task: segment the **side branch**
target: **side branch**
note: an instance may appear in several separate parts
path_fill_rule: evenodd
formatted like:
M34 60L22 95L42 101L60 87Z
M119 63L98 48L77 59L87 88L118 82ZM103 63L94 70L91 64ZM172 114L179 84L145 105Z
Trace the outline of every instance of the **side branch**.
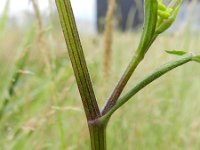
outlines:
M160 67L148 75L141 81L133 87L130 91L120 98L117 102L117 103L101 118L106 120L110 118L113 113L124 104L131 98L136 94L142 89L148 85L152 82L168 72L176 68L177 67L194 60L194 56L191 54L189 54L175 61L170 62Z
M116 103L131 76L132 75L139 64L144 57L146 53L149 49L155 39L156 39L157 35L158 34L155 34L157 18L157 10L158 6L157 4L157 0L146 0L145 3L144 10L145 8L144 26L142 35L140 41L139 45L135 54L125 72L115 88L113 92L110 97L106 103L105 107L103 108L102 113L103 115L107 113Z

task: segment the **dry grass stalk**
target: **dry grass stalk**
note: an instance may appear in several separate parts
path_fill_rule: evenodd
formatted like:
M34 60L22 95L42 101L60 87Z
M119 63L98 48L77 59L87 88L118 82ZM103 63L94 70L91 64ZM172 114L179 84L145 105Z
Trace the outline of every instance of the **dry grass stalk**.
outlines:
M51 71L51 67L50 58L48 50L48 47L44 37L44 33L45 33L47 29L43 29L42 24L42 20L38 4L36 0L30 0L33 6L34 11L36 19L37 31L37 41L39 48L40 49L42 53L44 58L45 64L47 68L48 73L52 72Z
M111 65L112 59L111 60L112 48L113 32L113 21L116 5L116 0L108 0L108 10L106 15L105 30L104 48L104 69L105 75L109 75L109 70L111 69Z

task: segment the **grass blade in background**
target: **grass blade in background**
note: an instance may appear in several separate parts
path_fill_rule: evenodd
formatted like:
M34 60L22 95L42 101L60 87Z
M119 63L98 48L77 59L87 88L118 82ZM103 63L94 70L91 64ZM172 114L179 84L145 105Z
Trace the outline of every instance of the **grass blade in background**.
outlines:
M35 34L35 27L33 26L28 32L21 44L21 45L18 51L18 55L15 62L14 67L10 76L10 81L9 79L8 84L4 91L5 91L5 97L1 98L2 99L0 105L0 119L1 119L3 114L5 110L7 105L8 105L10 98L14 95L14 91L23 73L22 72L22 71L24 68L29 57L30 52L30 48L29 47L33 41Z
M40 8L39 10L38 2L35 0L31 0L31 2L33 6L35 18L37 30L37 35L36 40L37 38L38 47L40 50L43 56L44 61L46 66L45 68L47 69L47 74L51 75L51 71L52 67L51 69L50 56L48 46L45 39L45 34L46 30L49 30L47 29L43 29L43 21L41 15Z

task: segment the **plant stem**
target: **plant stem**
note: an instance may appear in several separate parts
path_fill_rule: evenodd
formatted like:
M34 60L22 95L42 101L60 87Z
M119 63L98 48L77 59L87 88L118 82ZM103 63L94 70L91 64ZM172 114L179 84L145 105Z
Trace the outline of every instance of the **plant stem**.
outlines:
M120 98L117 102L117 103L101 118L105 120L109 119L112 114L119 108L124 104L132 97L142 89L148 85L152 82L168 72L182 65L191 61L195 61L194 60L195 55L194 57L192 54L189 54L179 59L168 63L158 68L148 75L141 81L137 84L126 94Z
M107 111L108 113L109 109L113 107L117 101L123 90L126 85L132 74L140 62L141 60L142 59L138 56L140 55L135 54L134 57L127 68L123 75L119 81L110 97L105 106L102 112L103 116Z
M82 47L77 28L71 5L70 0L56 0L56 4L57 6L60 19L64 35L68 50L70 58L74 72L79 90L82 100L87 118L88 121L90 121L100 117L100 111L97 103L92 84L88 70Z
M137 50L132 59L126 70L118 83L110 97L107 102L105 106L102 111L102 115L104 115L115 105L124 89L130 78L137 67L142 60L143 60L144 56L145 55L141 55L141 50L144 49L139 46L138 50ZM145 48L146 50L147 51L150 47L157 37L159 35L155 35L150 42L149 45Z
M155 34L157 18L157 9L158 5L157 4L157 0L146 0L145 3L144 10L145 15L144 20L144 27L143 32L141 37L140 42L136 51L130 63L125 72L118 83L110 97L106 103L106 104L102 111L102 115L106 114L116 103L121 94L130 78L135 70L139 64L143 59L146 53L149 49L153 42L156 38L159 35Z
M91 143L91 150L105 150L107 149L106 142L106 127L107 127L105 123L89 123L88 127L89 126L90 137Z

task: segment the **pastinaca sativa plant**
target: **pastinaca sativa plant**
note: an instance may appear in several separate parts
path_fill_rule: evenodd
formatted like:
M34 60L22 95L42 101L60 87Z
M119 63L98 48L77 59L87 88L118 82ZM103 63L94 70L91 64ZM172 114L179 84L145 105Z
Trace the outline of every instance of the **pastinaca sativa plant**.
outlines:
M144 24L142 33L140 41L138 47L135 52L131 61L120 80L111 94L102 110L101 111L99 107L95 95L90 77L85 59L83 50L77 29L73 12L71 5L70 0L56 0L56 4L57 6L61 24L66 42L69 54L74 72L79 90L87 119L90 134L91 144L91 150L106 150L106 130L107 124L111 117L113 113L117 110L138 92L155 80L175 68L191 61L200 62L200 56L185 52L176 50L168 51L167 52L172 54L183 55L178 59L161 66L153 71L149 74L142 80L134 85L132 89L128 90L130 91L121 96L123 90L131 76L139 64L143 59L145 55L153 43L159 35L165 31L172 25L175 20L180 8L182 1L180 0L172 0L167 7L161 0L145 0L144 5Z

